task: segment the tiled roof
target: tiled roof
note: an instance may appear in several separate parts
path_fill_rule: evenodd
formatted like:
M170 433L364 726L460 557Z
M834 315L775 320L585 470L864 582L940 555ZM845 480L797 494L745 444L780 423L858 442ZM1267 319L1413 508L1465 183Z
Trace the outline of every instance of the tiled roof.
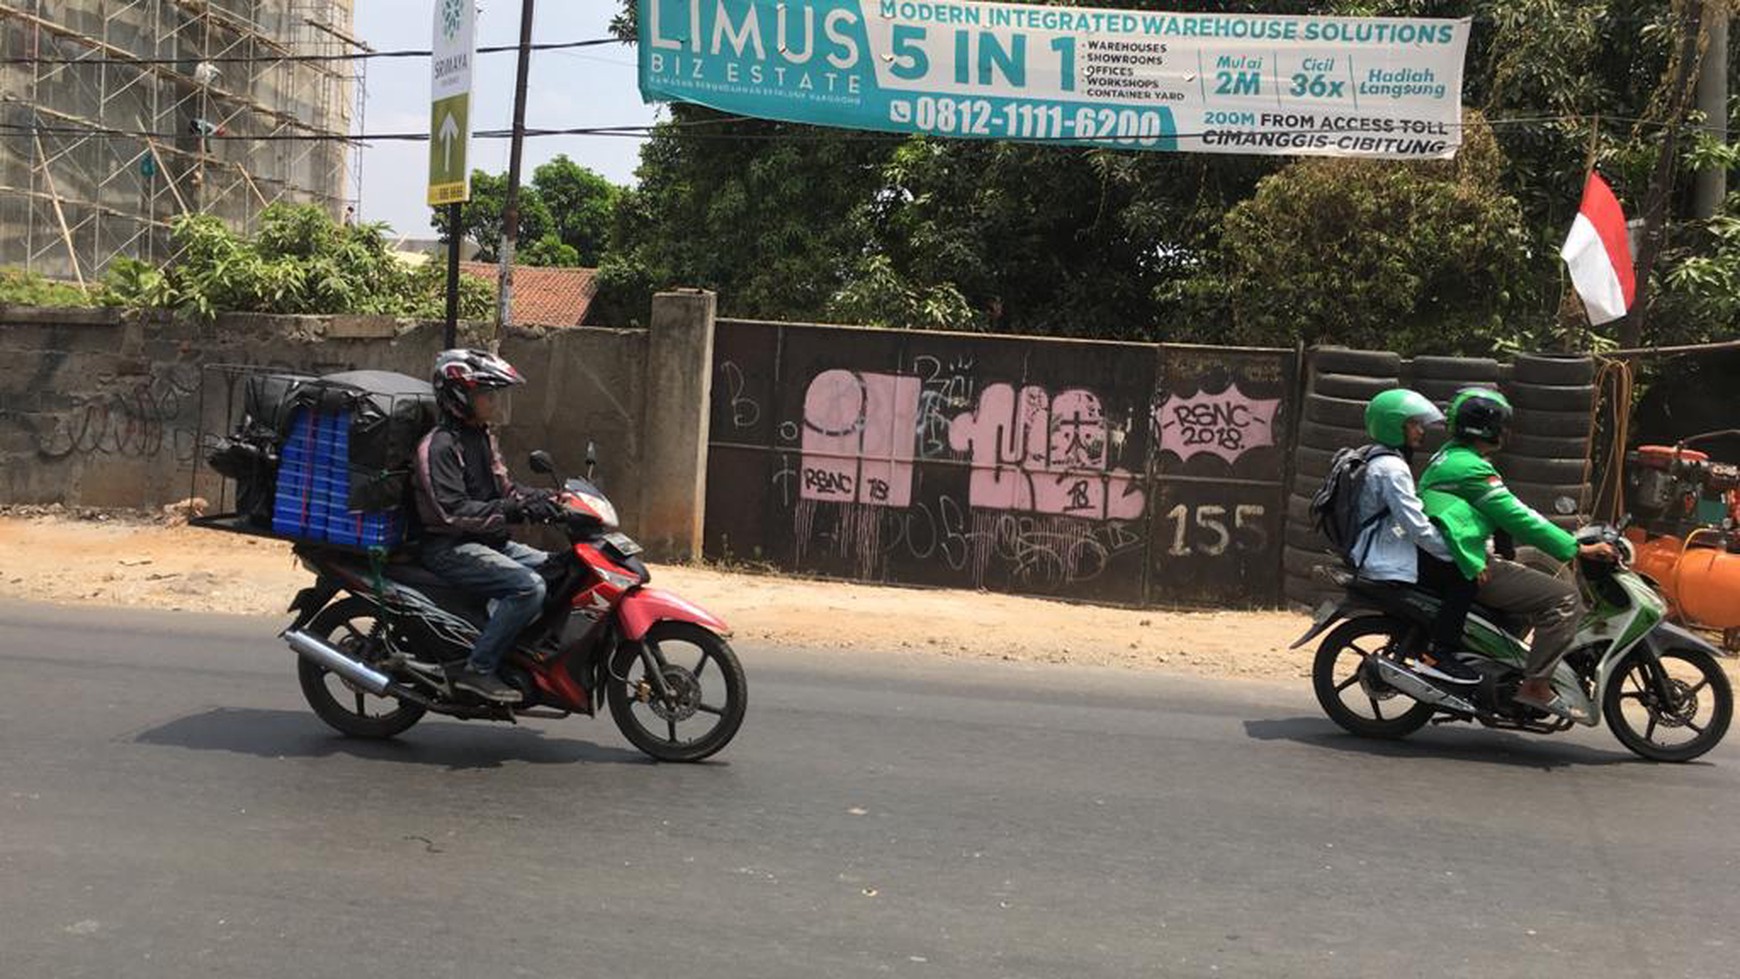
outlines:
M577 326L583 323L597 291L596 269L564 268L516 265L514 269L513 304L512 319L515 324L546 326ZM483 278L493 284L498 280L499 266L491 263L461 262L461 273Z

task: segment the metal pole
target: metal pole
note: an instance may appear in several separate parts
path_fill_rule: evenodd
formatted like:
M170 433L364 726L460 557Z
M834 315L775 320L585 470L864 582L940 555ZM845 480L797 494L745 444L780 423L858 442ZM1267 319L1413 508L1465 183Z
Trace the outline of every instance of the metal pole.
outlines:
M458 346L457 329L459 310L459 269L462 234L462 203L448 204L448 241L446 287L446 304L443 349L453 349Z
M513 268L518 238L520 217L519 198L525 124L525 114L528 86L535 0L522 0L522 6L508 183L503 212L496 330L494 346L498 348L512 321Z

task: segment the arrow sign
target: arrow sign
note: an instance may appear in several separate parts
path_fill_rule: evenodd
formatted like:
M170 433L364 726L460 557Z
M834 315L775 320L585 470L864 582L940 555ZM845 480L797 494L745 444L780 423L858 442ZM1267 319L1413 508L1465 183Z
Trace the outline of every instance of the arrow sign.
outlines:
M445 116L439 131L439 138L443 144L444 150L443 171L452 171L451 161L453 140L459 135L459 128L452 113L448 112Z
M431 108L430 125L428 202L434 206L464 202L470 199L468 156L469 132L469 95L463 94L435 102Z

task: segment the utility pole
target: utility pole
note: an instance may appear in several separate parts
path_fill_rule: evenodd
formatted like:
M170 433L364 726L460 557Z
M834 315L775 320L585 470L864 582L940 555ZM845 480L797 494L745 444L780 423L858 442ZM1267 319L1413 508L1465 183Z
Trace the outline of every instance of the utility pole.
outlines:
M498 288L498 312L494 347L498 349L512 320L513 269L518 238L520 216L519 199L525 126L525 115L528 86L535 0L522 0L522 6L508 183L504 202Z
M1704 20L1708 39L1703 56L1697 91L1697 106L1704 116L1707 134L1725 144L1728 135L1729 61L1728 38L1730 21L1729 0L1704 0ZM1701 219L1708 219L1718 214L1727 195L1727 172L1720 166L1701 171L1696 177L1694 215Z

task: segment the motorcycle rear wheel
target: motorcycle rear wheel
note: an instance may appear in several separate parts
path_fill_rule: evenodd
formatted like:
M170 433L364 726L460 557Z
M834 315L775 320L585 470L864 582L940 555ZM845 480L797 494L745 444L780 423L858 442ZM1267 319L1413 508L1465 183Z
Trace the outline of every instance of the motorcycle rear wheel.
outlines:
M1354 618L1337 626L1321 642L1312 667L1313 687L1321 707L1334 723L1350 733L1364 737L1387 739L1403 738L1427 724L1435 708L1416 701L1373 676L1365 660L1376 655L1399 659L1399 644L1412 627L1401 620L1386 616ZM1369 717L1347 701L1350 696L1371 708Z
M674 703L662 703L650 679L638 644L623 643L610 662L606 693L613 719L626 739L643 753L665 762L698 762L722 750L735 736L746 713L747 691L744 670L727 641L705 629L689 623L664 622L653 627L643 641L663 665L664 678L677 695ZM691 738L678 726L707 718L714 719L712 725ZM677 654L683 646L700 651L698 660L690 653Z
M1732 687L1721 664L1704 650L1677 648L1660 651L1659 664L1674 701L1664 703L1651 676L1654 667L1646 651L1635 651L1620 662L1603 698L1603 715L1615 736L1624 746L1645 759L1666 762L1687 762L1702 756L1720 743L1732 721L1733 707ZM1691 732L1691 738L1666 739L1669 732Z
M422 706L391 698L381 698L355 688L340 677L298 655L298 676L304 696L314 713L330 726L347 736L365 739L387 739L404 732L421 720L427 711ZM368 640L378 621L378 611L372 603L356 596L326 606L311 622L305 631L352 656L365 658ZM391 705L390 709L381 710L375 705Z

